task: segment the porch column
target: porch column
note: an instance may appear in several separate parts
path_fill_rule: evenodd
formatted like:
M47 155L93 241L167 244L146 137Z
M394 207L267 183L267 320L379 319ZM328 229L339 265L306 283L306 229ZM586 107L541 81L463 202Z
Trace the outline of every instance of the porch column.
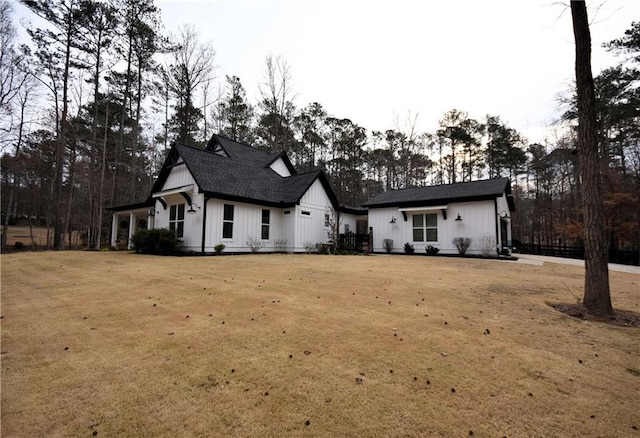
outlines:
M116 244L118 227L118 215L114 213L112 216L111 237L111 242L110 246L115 248Z
M134 234L135 234L136 226L136 218L135 213L131 212L129 215L129 229L128 244L128 248L130 249L132 248L131 239Z

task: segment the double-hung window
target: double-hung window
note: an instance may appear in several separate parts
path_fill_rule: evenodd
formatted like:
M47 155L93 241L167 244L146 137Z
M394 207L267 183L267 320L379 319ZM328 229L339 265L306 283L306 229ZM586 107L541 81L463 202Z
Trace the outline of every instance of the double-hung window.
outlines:
M438 242L437 223L437 214L413 214L413 242Z
M234 210L234 205L224 204L223 209L223 228L222 237L225 239L229 239L233 238L233 232Z
M184 222L185 208L185 204L170 205L169 224L169 229L174 232L176 238L183 238L184 232Z
M261 228L261 239L264 240L268 240L269 238L270 216L270 210L266 209L262 209Z

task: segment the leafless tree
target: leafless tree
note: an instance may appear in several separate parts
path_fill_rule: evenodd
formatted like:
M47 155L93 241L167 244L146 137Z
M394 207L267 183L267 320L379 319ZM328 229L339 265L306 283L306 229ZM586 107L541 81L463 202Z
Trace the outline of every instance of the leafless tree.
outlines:
M265 74L263 80L259 85L261 99L259 106L262 111L259 122L258 131L258 136L262 139L263 147L273 150L285 150L289 149L294 138L291 128L295 107L293 102L296 96L293 90L292 77L290 66L282 56L268 55L265 60Z
M26 80L28 75L21 67L23 57L16 51L15 44L17 37L17 33L12 21L13 8L7 0L0 0L0 114L7 114L10 110L9 106L11 101L15 97Z
M195 102L196 91L204 86L214 78L215 64L214 65L215 51L211 42L202 43L199 39L199 34L194 26L186 25L181 28L178 36L173 39L178 48L172 54L172 59L169 71L169 81L171 89L178 102L176 112L174 117L179 141L186 142L193 141L193 134L197 129L197 123L202 116L202 112L196 107Z

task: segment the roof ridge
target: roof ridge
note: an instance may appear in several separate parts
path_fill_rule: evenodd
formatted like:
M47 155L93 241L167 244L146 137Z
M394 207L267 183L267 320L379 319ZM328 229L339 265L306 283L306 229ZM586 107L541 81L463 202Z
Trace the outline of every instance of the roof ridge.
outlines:
M218 137L237 144L246 147L250 148L257 151L262 152L269 154L271 152L264 151L254 146L247 143L232 139L225 135L221 134L212 134L212 136Z

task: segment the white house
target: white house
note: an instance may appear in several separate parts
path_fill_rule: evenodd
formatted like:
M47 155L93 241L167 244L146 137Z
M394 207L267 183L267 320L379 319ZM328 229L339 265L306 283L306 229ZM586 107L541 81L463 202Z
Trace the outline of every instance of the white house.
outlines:
M261 243L264 251L303 252L307 243L327 243L330 222L337 223L339 204L324 173L320 171L297 174L285 153L268 153L215 134L204 149L177 144L172 147L147 200L141 203L110 208L113 214L111 245L127 244L136 230L144 227L172 229L182 242L182 250L211 254L217 244L223 243L227 252L250 252L247 241L251 239ZM350 214L345 212L342 219L351 223Z
M384 239L393 239L393 252L403 252L405 243L412 244L416 253L425 253L425 248L430 245L440 250L438 254L455 254L459 252L453 243L453 239L459 237L471 239L472 243L466 254L496 254L496 249L510 248L511 244L511 212L515 210L509 179L500 178L462 183L387 191L368 201L363 206L368 207L368 224L373 230L373 252L385 252Z

